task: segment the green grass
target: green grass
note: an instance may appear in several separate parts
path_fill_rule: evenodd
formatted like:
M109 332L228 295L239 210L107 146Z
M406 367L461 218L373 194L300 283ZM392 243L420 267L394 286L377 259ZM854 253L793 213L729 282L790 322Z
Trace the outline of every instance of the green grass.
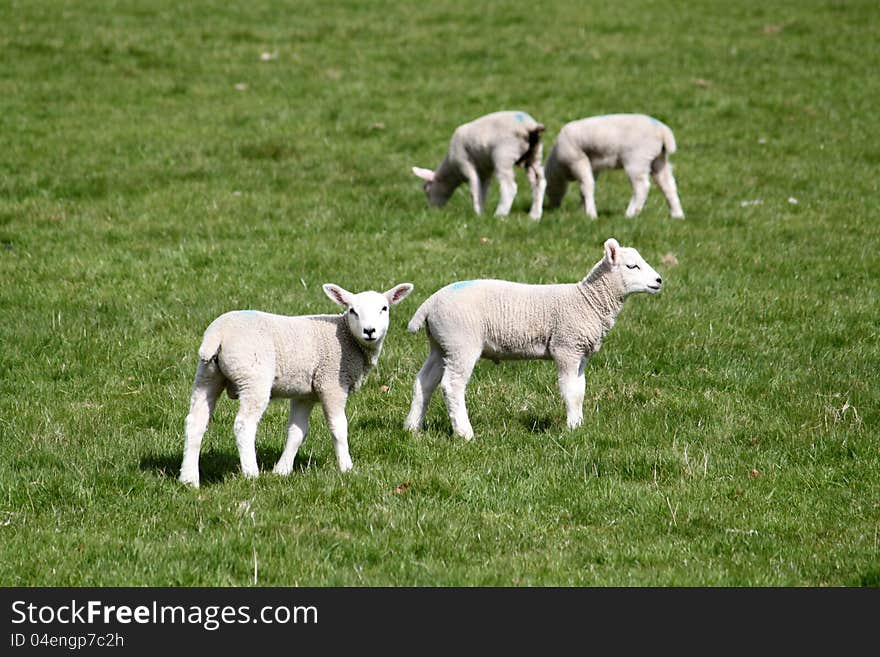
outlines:
M689 3L676 12L650 0L616 3L329 2L27 1L0 7L0 585L253 585L277 585L877 586L880 582L880 409L878 113L880 51L873 47L876 2ZM218 313L240 307L292 314L334 311L319 285L331 281L352 290L383 289L407 280L417 289L395 309L383 359L348 407L354 472L339 475L325 421L318 410L291 477L241 478L231 426L236 405L222 398L203 446L199 492L177 484L183 428L201 332ZM454 439L439 396L432 401L422 438L403 431L413 377L427 352L424 336L404 332L410 315L433 290L458 278L493 277L537 283L577 281L601 256L601 243L610 236L637 248L665 277L662 294L632 298L588 368L585 425L568 433L551 363L479 364L467 392L476 441ZM603 173L597 188L598 221L586 220L571 189L562 209L532 223L525 176L510 218L475 217L462 189L443 210L429 210L409 166L437 166L455 125L497 109L525 109L548 126L547 149L566 120L617 111L649 112L674 128L680 151L673 158L687 220L671 221L656 186L641 217L623 217L630 190L622 172ZM261 468L269 470L282 451L286 404L277 402L266 412L257 438Z

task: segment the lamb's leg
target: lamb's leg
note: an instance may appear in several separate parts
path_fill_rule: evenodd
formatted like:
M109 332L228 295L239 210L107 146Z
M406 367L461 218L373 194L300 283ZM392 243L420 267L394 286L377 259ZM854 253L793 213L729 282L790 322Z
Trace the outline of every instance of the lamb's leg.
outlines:
M483 211L482 186L481 180L476 169L471 163L468 162L461 165L462 172L467 180L472 199L474 210L476 214L481 215Z
M481 209L485 207L491 183L491 176L487 176L480 179L480 207Z
M287 425L287 438L284 450L273 470L278 475L288 475L292 470L297 452L307 436L309 428L309 417L315 402L309 400L291 399L289 419Z
M574 429L581 425L583 417L583 404L585 392L585 373L586 358L573 355L561 355L556 358L559 389L566 408L567 423L568 429Z
M568 168L559 162L558 153L558 148L554 145L550 152L543 170L545 176L546 186L546 192L549 207L554 209L560 207L568 186L569 178Z
M224 377L214 361L201 361L198 366L191 396L190 409L185 422L185 444L183 458L179 478L181 482L195 487L199 487L199 472L198 467L199 457L202 440L217 400L224 387Z
M574 163L571 167L571 172L574 178L578 182L585 213L592 219L596 219L598 216L595 201L595 180L590 162L587 158L583 158Z
M515 198L517 191L517 186L515 180L514 170L511 164L511 167L496 168L496 175L499 181L500 189L500 199L495 212L495 216L508 216Z
M540 220L542 216L543 206L543 200L547 184L543 168L540 163L540 153L537 160L527 168L527 175L531 185L532 195L532 205L530 211L530 217L536 221Z
M480 351L475 352L458 353L451 357L447 356L444 362L444 367L440 385L444 398L454 434L458 435L468 440L472 439L474 435L473 429L469 420L465 402L465 391L474 367L480 356Z
M554 209L559 208L567 190L568 182L563 176L556 177L548 177L547 182L546 191L549 207Z
M626 171L630 179L633 189L633 193L625 214L628 218L638 215L643 208L647 198L650 186L649 175L647 169L640 166L626 167Z
M322 397L322 406L332 436L339 469L342 472L349 472L354 466L349 452L348 437L348 424L345 409L347 397L343 393Z
M443 373L442 355L438 348L432 345L431 350L416 378L414 383L412 404L404 425L405 428L416 433L422 429L426 412L433 393L440 381Z
M677 191L677 187L672 170L672 166L664 156L655 160L652 166L652 173L655 181L662 191L667 201L672 218L684 218L684 214Z
M270 389L252 389L240 391L240 407L234 423L234 432L239 453L242 473L249 478L258 476L259 472L256 456L256 450L255 446L257 426L270 401Z

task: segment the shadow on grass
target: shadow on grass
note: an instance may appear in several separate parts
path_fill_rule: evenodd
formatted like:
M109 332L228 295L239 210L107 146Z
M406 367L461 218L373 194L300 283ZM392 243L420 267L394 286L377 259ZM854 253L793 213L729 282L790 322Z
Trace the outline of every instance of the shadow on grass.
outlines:
M537 434L544 434L553 431L559 431L558 419L552 415L538 416L526 413L521 413L518 417L519 422L527 431Z
M585 218L588 218L583 209L583 201L579 196L570 198L567 202L564 197L561 207L553 208L545 206L543 212L544 217L552 217L555 215L566 216L568 213ZM623 215L623 210L619 208L608 207L597 208L597 219L607 219L619 215ZM530 208L530 203L525 203L521 208L524 214L528 215Z
M205 452L200 456L199 463L200 485L210 485L220 482L229 475L239 473L241 469L237 452L211 450ZM139 465L141 470L151 472L161 478L176 480L180 471L182 454L170 454L148 453L141 457ZM261 475L270 472L281 455L281 450L276 447L269 447L263 448L257 447L257 458ZM314 456L308 456L307 462L303 460L303 454L297 454L294 466L294 473L316 464Z
M861 575L854 585L856 586L876 588L880 587L880 566L871 568Z
M363 431L380 431L387 434L397 430L403 430L403 421L396 422L391 422L387 417L377 414L359 416L356 421L352 421L349 426L349 437ZM325 437L319 437L319 439L333 439L328 435Z
M527 413L522 413L517 418L518 423L528 431L535 434L545 434L551 432L558 432L560 428L559 419L552 415L548 415L540 417ZM453 433L449 419L444 416L433 417L429 416L425 419L423 431L415 435L432 434L448 438L452 440L460 440ZM474 431L478 436L482 428L485 432L488 428L474 424Z

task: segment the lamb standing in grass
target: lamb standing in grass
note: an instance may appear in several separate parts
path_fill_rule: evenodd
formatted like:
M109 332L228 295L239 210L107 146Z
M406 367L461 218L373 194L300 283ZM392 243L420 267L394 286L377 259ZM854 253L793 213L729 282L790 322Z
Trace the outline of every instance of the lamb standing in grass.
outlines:
M615 114L587 118L567 123L561 130L545 164L549 207L560 207L569 181L576 181L579 185L585 213L592 218L597 218L594 194L596 176L601 169L623 168L632 182L633 193L625 214L629 218L640 213L646 201L650 185L649 176L652 176L664 194L673 218L685 218L682 209L668 156L676 152L675 138L669 127L650 116L639 114Z
M339 469L344 472L353 468L348 446L346 402L350 393L357 390L379 358L389 323L389 307L402 301L413 289L413 284L402 283L383 293L370 291L353 294L336 285L326 283L323 288L328 297L346 310L342 315L285 316L253 311L231 311L215 319L206 330L199 351L199 362L192 392L190 410L186 420L186 436L180 481L199 487L198 461L202 439L218 397L225 388L230 398L241 399L234 429L243 474L248 477L258 476L255 443L257 426L271 398L291 399L286 446L273 472L284 475L290 474L297 452L308 432L310 413L315 403L321 403L333 438Z
M500 187L500 199L495 212L496 216L508 216L517 191L513 166L519 165L525 167L531 187L532 201L530 216L537 221L542 217L544 191L546 186L542 164L542 148L541 135L545 128L527 113L519 111L502 111L486 115L458 127L451 138L447 155L436 171L417 167L412 168L413 173L424 181L424 189L430 205L441 207L445 204L459 185L467 181L472 196L474 211L482 215L493 171L498 178Z
M415 380L411 408L404 426L413 432L421 430L429 401L437 385L441 387L454 433L470 440L474 435L465 404L465 390L476 362L482 357L496 361L509 360L553 359L557 365L559 390L566 406L568 428L575 428L582 423L585 388L585 367L588 357L599 350L603 338L612 327L626 297L637 292L656 293L661 289L661 276L632 248L621 247L613 237L604 243L604 256L578 284L531 285L498 280L476 280L453 283L434 293L418 308L407 328L415 334L425 323L431 350Z

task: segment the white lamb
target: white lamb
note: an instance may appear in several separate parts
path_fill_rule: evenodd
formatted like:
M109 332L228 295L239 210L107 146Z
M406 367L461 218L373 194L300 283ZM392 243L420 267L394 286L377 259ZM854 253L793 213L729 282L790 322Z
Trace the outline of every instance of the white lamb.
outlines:
M531 219L540 220L543 208L543 198L546 185L542 164L543 148L540 135L546 128L527 113L519 111L502 111L486 115L458 127L452 135L447 155L436 171L417 167L411 168L414 174L424 180L424 190L430 204L439 207L445 204L459 185L465 182L469 185L475 213L482 214L493 172L499 180L500 199L495 212L496 216L508 216L517 191L513 166L519 165L525 167L532 191Z
M567 412L567 427L574 428L582 423L585 388L585 367L588 357L599 350L603 338L612 327L626 297L636 292L657 293L661 288L661 276L632 248L621 247L613 237L604 243L604 256L580 282L568 284L533 285L497 280L477 280L452 283L431 295L418 309L409 323L408 330L415 333L425 324L431 350L415 380L411 408L404 426L414 432L421 430L428 404L436 386L440 385L454 433L469 440L474 436L465 405L465 390L476 362L482 357L498 362L502 360L554 359L558 372L558 384Z
M248 310L227 312L216 319L207 327L198 353L200 359L194 382L189 413L186 419L186 435L180 481L199 487L198 461L202 439L218 397L225 388L230 398L241 399L234 426L242 473L248 477L258 476L255 443L257 425L272 398L291 399L286 446L274 469L275 474L286 475L290 473L297 452L308 432L310 411L320 401L332 435L339 469L344 472L353 468L348 446L348 426L345 408L349 394L357 390L380 356L389 323L389 307L402 301L414 289L412 284L402 283L383 293L369 291L353 294L336 285L326 283L322 288L329 298L346 309L339 315L284 316Z
M587 118L570 122L563 126L545 164L549 206L555 208L560 206L569 181L576 181L579 185L585 213L593 219L598 218L594 196L595 180L599 171L604 169L623 168L632 182L633 193L625 214L629 218L640 213L646 201L650 185L649 176L652 176L664 194L673 218L685 218L682 209L668 156L676 152L676 143L671 129L658 120L644 114L613 114Z

